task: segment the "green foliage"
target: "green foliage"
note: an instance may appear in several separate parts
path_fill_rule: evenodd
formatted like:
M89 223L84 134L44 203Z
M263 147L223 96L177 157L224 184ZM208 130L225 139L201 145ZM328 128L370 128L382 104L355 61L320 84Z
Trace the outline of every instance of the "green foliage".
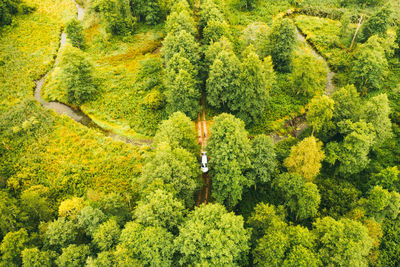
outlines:
M263 58L267 57L271 50L271 42L269 39L269 32L270 30L267 24L259 22L255 22L255 23L250 24L244 29L243 34L241 38L243 42L246 47L252 45L255 49L260 58Z
M73 46L79 48L83 48L85 44L85 37L83 33L83 27L79 21L74 19L69 22L66 27L66 32L69 39L70 39Z
M272 140L269 136L265 135L258 135L253 139L252 144L252 152L250 157L252 166L251 170L248 175L253 179L255 184L266 183L270 181L272 176L277 172L278 162L276 158L275 146Z
M196 208L189 216L186 222L180 227L179 236L175 239L174 244L180 256L179 264L184 265L201 265L224 266L230 266L237 265L245 260L249 249L249 232L244 227L243 218L227 212L223 206L219 204L208 204Z
M334 109L333 120L337 123L349 119L355 121L359 119L360 115L361 106L359 93L358 93L356 88L352 85L348 85L339 89L333 93L332 98L334 101Z
M77 217L77 219L78 225L82 230L83 228L88 236L93 236L95 231L99 226L105 219L105 216L101 210L96 208L92 208L91 206L87 206L82 209L80 213Z
M19 13L21 13L25 14L33 12L35 8L26 4L20 0L2 0L0 3L0 27L5 25L9 25L12 23L13 17Z
M275 70L281 72L286 73L291 71L292 67L292 55L296 40L295 28L292 22L288 19L284 19L273 24L270 35L271 43L273 44L271 54L274 65Z
M219 41L222 37L225 37L232 40L230 28L226 21L213 20L209 20L207 24L203 31L203 42L207 44L211 44L210 43Z
M322 142L321 142L313 136L309 136L311 137L306 138L292 148L289 157L284 160L284 166L287 167L290 172L298 173L308 181L312 181L319 173L322 166L321 162L325 158L325 154L322 150Z
M364 41L368 40L371 36L376 35L382 35L386 34L386 32L389 26L392 12L390 5L386 5L383 7L369 18L363 25L362 28L362 32L363 36L362 37Z
M312 183L304 181L303 177L297 174L284 173L278 176L273 182L273 188L278 192L280 200L282 201L284 205L288 207L292 216L297 221L302 221L316 217L321 198L318 189L316 185Z
M172 258L175 248L173 244L173 235L164 229L158 226L156 227L148 226L150 227L145 227L135 222L128 222L122 231L120 239L120 246L125 247L128 253L132 258L137 258L141 265L158 266L171 266L172 262Z
M63 59L61 63L62 65L63 73L62 75L65 81L65 84L67 88L67 97L69 102L75 105L80 105L95 98L97 91L97 86L96 81L94 77L94 67L86 57L86 55L79 49L67 46L63 54Z
M202 31L207 25L210 21L221 22L221 24L224 20L223 14L222 13L218 6L214 3L214 0L206 0L202 2L201 7L199 14L199 20L198 25L200 30Z
M400 212L400 194L394 191L390 192L388 190L384 189L380 186L374 186L369 193L366 206L367 211L367 215L374 218L376 221L381 222L386 218L390 220L395 220Z
M383 267L384 266L397 266L400 262L400 220L396 219L397 220L385 220L382 225L382 228L384 233L379 247L380 251L380 255L379 256Z
M117 222L115 218L112 218L107 221L99 225L95 231L94 232L93 237L93 241L101 251L107 251L111 249L118 243L120 236L121 231Z
M330 97L323 95L325 96L314 97L308 106L307 119L308 123L313 127L313 132L319 133L322 129L331 128L333 127L331 120L333 116L334 106L334 101Z
M181 147L191 152L196 153L199 149L198 145L196 141L197 135L195 127L193 123L186 115L181 112L176 112L169 117L168 120L164 120L160 125L156 134L154 138L154 142L156 145L166 141L172 148L177 148Z
M177 148L173 149L168 143L162 143L158 145L153 157L143 166L141 181L144 186L150 185L154 181L159 180L163 181L165 185L169 185L171 189L179 198L184 200L187 207L190 207L194 205L193 195L199 185L198 183L199 171L197 160L195 156L182 148Z
M83 266L86 262L87 257L90 255L90 250L88 246L86 245L77 245L73 244L64 249L63 247L62 254L56 259L57 266L62 267L76 267Z
M228 208L232 208L241 200L243 188L250 185L251 181L243 175L244 171L250 167L250 151L251 147L248 138L248 134L244 127L244 123L232 115L224 113L214 118L214 124L210 131L210 138L208 142L207 148L210 159L209 160L210 174L212 178L213 190L213 197L218 203L225 204Z
M177 232L177 227L182 223L185 212L185 207L183 203L174 197L172 193L166 192L159 189L145 196L145 198L140 201L134 212L134 216L138 222L144 226L148 226L161 227L166 229L172 232Z
M9 196L6 192L2 191L0 191L0 223L1 237L4 237L8 232L15 231L18 229L19 223L16 218L21 218L22 216L20 208L18 206L16 199Z
M323 265L333 264L339 266L367 266L366 257L372 247L372 239L368 236L368 232L365 226L358 222L347 219L341 219L337 221L329 217L326 217L322 219L318 219L314 224L315 229L313 231L317 237L317 248Z
M400 191L399 180L400 171L399 171L397 166L393 166L395 167L391 167L384 169L378 173L377 174L373 174L371 178L371 184L374 185L379 185L386 189L391 191L395 191L399 192Z
M3 264L8 265L17 265L15 266L21 265L22 261L21 257L21 253L29 241L28 235L27 231L22 227L19 231L13 232L8 232L4 237L1 243L0 247L0 251L2 255L1 257Z
M163 56L165 65L167 64L174 55L181 52L181 56L189 60L194 66L198 65L200 59L199 50L200 49L198 44L195 40L194 36L184 30L175 33L171 32L167 35L163 42L163 47L161 48L161 52Z
M44 246L49 249L53 249L54 250L59 251L64 248L73 243L74 243L77 237L77 227L73 221L66 220L64 217L62 217L48 224L47 229L44 235Z
M350 79L353 84L362 92L366 94L368 90L377 90L382 89L388 70L388 63L385 56L385 52L376 38L372 37L364 44L360 46L356 53L350 75Z
M153 0L149 0L145 1L141 0L131 0L132 6L134 11L137 16L147 24L154 25L158 23L165 18L166 14L165 9L164 11L161 5L163 1ZM167 7L169 6L168 4Z
M57 256L57 254L53 251L41 251L36 247L32 248L25 248L22 252L22 266L27 267L50 267L54 266L54 262Z
M108 32L114 35L128 35L133 33L136 22L136 18L132 16L129 0L95 0L92 7L95 11L100 13L103 23L105 23Z
M193 17L189 9L187 10L183 10L178 13L177 11L173 12L169 15L167 19L165 28L168 33L176 33L183 30L195 36L196 32L195 22Z

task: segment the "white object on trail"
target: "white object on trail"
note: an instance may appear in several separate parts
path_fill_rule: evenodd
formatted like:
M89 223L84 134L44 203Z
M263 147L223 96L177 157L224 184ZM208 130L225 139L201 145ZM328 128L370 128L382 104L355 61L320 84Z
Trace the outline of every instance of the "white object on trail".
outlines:
M208 170L209 170L207 165L208 161L207 157L206 152L200 152L202 153L201 160L201 171L204 173L208 172Z

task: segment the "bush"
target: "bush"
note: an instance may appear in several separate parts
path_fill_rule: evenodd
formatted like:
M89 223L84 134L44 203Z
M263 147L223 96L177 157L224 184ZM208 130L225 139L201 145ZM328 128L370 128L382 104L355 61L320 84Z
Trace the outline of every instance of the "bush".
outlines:
M67 24L66 31L68 38L70 39L73 46L79 48L83 48L84 44L84 40L83 27L80 22L74 19Z

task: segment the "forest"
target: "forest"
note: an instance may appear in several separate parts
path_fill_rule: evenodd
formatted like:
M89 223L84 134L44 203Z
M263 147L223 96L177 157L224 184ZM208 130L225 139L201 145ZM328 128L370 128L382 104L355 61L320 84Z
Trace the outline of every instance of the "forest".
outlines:
M307 267L330 266L400 266L400 2L396 0L0 0L0 266L52 267L165 266L264 266Z

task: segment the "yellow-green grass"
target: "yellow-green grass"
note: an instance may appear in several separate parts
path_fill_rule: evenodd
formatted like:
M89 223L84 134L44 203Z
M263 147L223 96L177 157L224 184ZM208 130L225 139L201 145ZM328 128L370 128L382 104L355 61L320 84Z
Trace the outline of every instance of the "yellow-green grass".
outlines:
M48 71L53 63L55 54L58 48L61 29L67 19L73 17L76 11L72 0L27 0L26 3L36 7L36 11L32 14L17 16L14 20L14 24L3 28L0 40L0 112L4 110L26 98L33 95L34 84L34 80L38 79Z
M159 30L151 29L135 34L132 39L125 41L115 38L108 40L104 37L103 28L96 24L85 30L87 45L86 51L88 56L95 66L95 75L99 78L100 84L99 92L96 100L85 103L80 108L94 120L97 124L106 129L127 137L132 138L145 139L149 135L154 134L154 128L150 131L139 125L138 120L143 120L142 116L152 117L148 124L155 124L162 119L161 111L156 111L148 110L148 115L141 112L141 104L147 92L139 91L135 85L135 75L138 64L141 60L152 57L159 57L158 49L161 45L162 34ZM50 101L56 101L68 103L66 87L61 77L61 66L54 69L54 70L48 78L43 90L44 98Z

